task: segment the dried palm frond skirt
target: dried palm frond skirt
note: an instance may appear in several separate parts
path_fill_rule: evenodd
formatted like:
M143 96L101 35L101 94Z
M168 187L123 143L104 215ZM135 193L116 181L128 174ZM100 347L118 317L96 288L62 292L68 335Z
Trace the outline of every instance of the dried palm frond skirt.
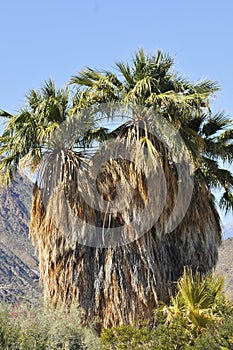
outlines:
M169 291L173 290L175 283L183 273L184 266L191 266L193 270L198 270L205 273L214 268L218 257L218 249L221 239L221 229L219 223L219 217L212 199L207 190L195 183L192 198L183 221L170 233L165 232L166 221L171 214L177 189L177 178L168 161L163 159L162 164L166 181L166 193L165 204L160 216L147 231L135 239L135 232L131 232L129 223L132 218L139 218L142 222L144 218L139 215L148 197L154 195L154 205L160 205L160 183L154 184L154 194L149 192L143 172L137 170L130 161L114 159L104 165L95 181L80 183L76 175L68 176L54 191L48 200L44 200L42 188L36 184L34 190L34 194L31 213L30 232L36 243L40 264L40 277L45 299L55 306L61 303L70 304L77 301L84 310L86 322L96 320L102 328L116 326L152 316L154 308L159 301L168 301ZM106 213L102 212L86 200L85 196L93 190L92 186L96 187L106 202L111 202L118 194L116 190L119 180L123 183L127 181L132 184L131 190L121 190L124 206ZM100 246L90 246L88 239L96 228L104 243L105 232L113 227L120 227L128 240L127 245L108 244Z

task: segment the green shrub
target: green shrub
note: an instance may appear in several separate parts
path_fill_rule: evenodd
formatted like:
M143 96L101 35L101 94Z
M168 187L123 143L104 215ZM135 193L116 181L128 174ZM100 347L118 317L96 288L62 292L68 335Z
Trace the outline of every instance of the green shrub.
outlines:
M118 328L110 329L103 329L101 336L101 340L102 350L171 350L175 349L190 350L233 350L233 314L231 317L227 317L220 323L215 323L198 333L188 331L186 328L183 319L177 319L169 324L162 324L153 329L146 326L140 328L136 326L122 326Z
M101 335L101 344L103 350L162 350L182 349L183 350L193 349L206 350L233 350L233 306L225 297L223 293L223 279L209 276L202 277L198 272L194 276L191 271L185 269L183 277L178 281L176 294L172 297L169 305L160 305L155 311L155 317L153 322L135 324L134 326L123 326L111 329L103 329ZM154 322L155 326L151 327Z
M13 306L0 304L0 350L55 350L59 349L70 350L95 350L99 349L99 340L92 329L86 327L82 327L81 322L81 313L80 309L74 306L67 312L62 308L58 308L54 311L41 307L32 305L27 303L28 304L18 304Z
M109 330L104 329L101 334L101 342L102 350L140 350L144 349L149 350L165 350L176 349L176 346L182 344L187 344L189 341L189 337L180 324L174 323L168 326L164 327L164 325L156 327L155 329L151 329L147 326L123 326Z
M200 336L198 336L195 340L193 348L197 350L202 350L206 349L215 350L233 350L233 315L231 315L231 316L224 319L222 323L218 324L215 324L213 328L213 326L207 329L207 332L206 332Z

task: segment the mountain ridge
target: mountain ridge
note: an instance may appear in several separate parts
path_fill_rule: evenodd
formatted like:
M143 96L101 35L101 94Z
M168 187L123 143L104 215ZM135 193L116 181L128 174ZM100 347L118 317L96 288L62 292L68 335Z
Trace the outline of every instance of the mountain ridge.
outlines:
M29 226L31 203L33 187L33 183L25 176L17 174L13 184L7 188L0 186L0 300L9 301L16 301L27 297L31 298L38 297L40 293L39 282L39 267L38 259L35 254L35 250L29 238Z

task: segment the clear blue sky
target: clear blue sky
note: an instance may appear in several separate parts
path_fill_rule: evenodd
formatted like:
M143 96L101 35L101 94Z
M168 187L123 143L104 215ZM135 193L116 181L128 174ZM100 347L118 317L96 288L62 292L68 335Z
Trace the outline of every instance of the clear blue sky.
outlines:
M193 80L204 78L217 80L222 89L213 102L213 111L225 110L228 115L233 116L233 89L232 85L233 71L233 0L198 0L190 2L186 0L166 1L146 0L142 1L124 0L113 1L109 0L42 0L38 1L28 0L9 0L0 2L0 11L1 15L0 26L1 61L0 70L1 83L0 88L0 108L13 113L23 104L25 93L32 88L39 89L45 79L53 78L58 86L62 86L66 84L71 76L86 66L97 68L112 68L115 61L129 59L137 49L142 47L149 53L155 53L158 48L175 56L176 68L181 74ZM233 222L232 216L228 216L223 222Z

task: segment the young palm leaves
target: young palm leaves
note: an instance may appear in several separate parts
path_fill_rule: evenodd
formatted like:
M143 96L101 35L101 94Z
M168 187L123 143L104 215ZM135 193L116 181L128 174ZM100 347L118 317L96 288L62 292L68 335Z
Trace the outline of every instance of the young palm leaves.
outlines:
M222 312L221 308L224 304L228 305L223 293L224 283L224 279L220 277L203 276L198 272L193 273L191 269L186 269L185 267L183 276L178 282L176 295L171 297L171 301L170 306L165 306L164 310L166 314L167 320L165 321L170 322L176 318L182 317L186 323L187 328L190 327L200 329L208 327L209 323L216 321L221 320Z

